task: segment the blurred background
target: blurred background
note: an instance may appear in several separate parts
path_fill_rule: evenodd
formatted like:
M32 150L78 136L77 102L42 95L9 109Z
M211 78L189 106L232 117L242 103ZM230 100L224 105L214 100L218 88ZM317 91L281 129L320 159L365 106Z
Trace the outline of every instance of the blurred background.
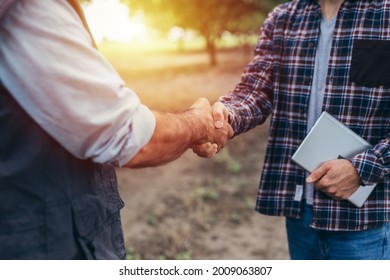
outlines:
M211 159L201 159L189 151L176 161L162 167L141 169L117 169L121 196L127 205L121 211L128 259L284 259L288 258L283 218L260 215L254 210L268 132L268 123L231 140L225 149ZM116 69L129 86L138 94L142 102L151 108L166 111L178 111L187 109L198 97L205 97L213 102L233 88L239 81L245 65L250 61L261 25L267 15L281 0L91 0L81 1L92 32L100 50Z

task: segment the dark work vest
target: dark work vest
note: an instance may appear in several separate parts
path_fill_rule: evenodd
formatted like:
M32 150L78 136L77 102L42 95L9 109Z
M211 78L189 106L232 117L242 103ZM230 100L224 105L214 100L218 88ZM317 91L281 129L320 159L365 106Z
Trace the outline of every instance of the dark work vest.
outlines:
M3 87L0 81L0 259L123 259L125 255L123 236L120 219L120 210L124 205L119 195L115 172L112 166L96 164L89 160L80 160L69 153L32 120L12 97L8 90ZM2 3L11 3L17 0L6 0ZM0 19L2 14L0 4Z

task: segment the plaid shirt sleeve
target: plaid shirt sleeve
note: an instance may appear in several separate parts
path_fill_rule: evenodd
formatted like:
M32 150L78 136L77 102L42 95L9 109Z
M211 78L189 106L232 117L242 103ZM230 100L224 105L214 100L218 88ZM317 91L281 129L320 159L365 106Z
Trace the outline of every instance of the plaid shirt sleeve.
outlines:
M387 138L381 141L371 149L363 153L359 154L352 158L352 163L357 170L361 178L363 183L366 185L377 183L381 181L390 179L390 133Z
M241 82L237 85L235 89L219 99L229 110L229 121L236 135L243 133L260 124L265 122L272 110L273 87L272 74L272 55L273 47L272 40L274 25L274 17L278 14L279 10L277 6L270 14L263 24L259 38L255 50L253 59L246 67L244 72L241 77Z

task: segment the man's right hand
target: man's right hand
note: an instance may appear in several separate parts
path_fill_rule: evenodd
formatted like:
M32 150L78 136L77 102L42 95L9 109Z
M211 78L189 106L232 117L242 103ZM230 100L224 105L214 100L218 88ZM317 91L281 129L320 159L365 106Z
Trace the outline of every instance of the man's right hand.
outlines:
M212 107L212 113L214 125L216 129L222 129L227 126L229 127L228 141L234 134L232 129L228 122L228 118L229 114L228 110L225 105L217 101ZM226 141L222 146L211 141L198 145L193 145L192 149L194 153L201 157L208 158L212 157L226 145Z

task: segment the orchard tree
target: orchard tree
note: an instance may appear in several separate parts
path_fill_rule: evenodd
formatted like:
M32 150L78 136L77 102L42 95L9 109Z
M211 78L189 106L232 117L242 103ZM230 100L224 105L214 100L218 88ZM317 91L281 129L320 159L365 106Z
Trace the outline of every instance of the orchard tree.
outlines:
M211 65L216 65L216 45L217 41L225 31L246 33L251 32L257 32L264 17L275 5L285 1L281 0L122 0L122 2L128 5L131 13L135 13L140 10L142 10L147 21L153 27L165 32L176 26L197 31L201 35L205 38L207 51L208 51Z

